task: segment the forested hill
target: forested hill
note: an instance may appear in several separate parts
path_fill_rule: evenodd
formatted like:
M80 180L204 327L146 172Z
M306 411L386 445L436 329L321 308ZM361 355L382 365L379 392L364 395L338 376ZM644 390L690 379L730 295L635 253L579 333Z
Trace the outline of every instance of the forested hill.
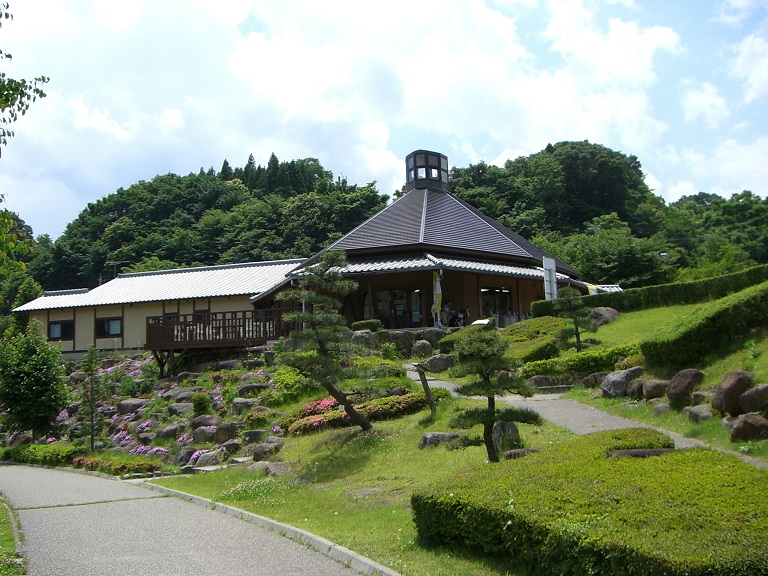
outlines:
M117 261L120 271L139 271L187 266L223 264L307 256L321 249L385 206L388 198L377 191L375 181L364 186L352 185L328 172L313 158L280 163L273 153L266 167L257 166L251 154L244 168L232 168L226 160L218 174L212 169L185 176L167 174L121 189L86 207L50 248L50 261L47 267L31 266L35 279L46 289L63 289L98 285L100 275L104 281L112 279Z
M135 271L310 256L384 207L388 198L377 191L375 182L360 186L335 177L314 158L280 162L273 153L266 167L257 166L252 155L243 168L233 167L225 160L219 172L212 169L183 176L167 174L121 189L86 207L55 242L43 234L32 252L24 257L28 271L5 276L2 285L2 313L7 313L25 276L30 276L46 290L91 287L112 278L115 271ZM710 276L735 271L757 263L768 263L768 201L746 191L727 199L702 192L669 205L647 188L639 159L590 142L560 142L534 154L507 161L503 168L480 163L451 170L452 192L581 271L586 282L615 283L628 287ZM32 233L21 220L18 225L21 235Z

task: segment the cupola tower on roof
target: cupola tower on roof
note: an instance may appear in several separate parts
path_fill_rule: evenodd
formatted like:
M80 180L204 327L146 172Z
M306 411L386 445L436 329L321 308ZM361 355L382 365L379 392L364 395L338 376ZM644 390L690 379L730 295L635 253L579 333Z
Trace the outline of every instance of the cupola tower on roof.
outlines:
M450 192L448 177L448 161L445 155L430 151L424 150L418 150L409 154L406 158L406 193L416 189L425 189L439 191Z

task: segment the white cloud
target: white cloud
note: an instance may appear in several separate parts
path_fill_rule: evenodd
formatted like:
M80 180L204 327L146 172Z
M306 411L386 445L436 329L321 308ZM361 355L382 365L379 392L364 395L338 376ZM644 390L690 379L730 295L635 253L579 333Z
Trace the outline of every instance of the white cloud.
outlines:
M130 120L121 124L112 115L111 111L107 108L89 108L80 97L76 97L69 100L68 104L72 112L72 121L75 128L80 130L85 129L89 129L107 134L118 140L127 140L131 138L133 133L137 127L137 122L134 120Z
M744 97L745 102L749 103L762 96L768 95L768 42L765 38L753 34L743 39L739 44L734 47L736 54L731 72L732 76L744 81L745 92Z
M177 108L164 108L161 112L157 120L157 123L162 133L168 135L183 129L186 125L184 112Z
M668 190L663 191L662 195L668 203L672 203L678 200L684 196L696 195L699 191L694 184L688 181L682 180L671 185Z
M739 26L757 9L768 6L767 0L723 0L720 5L718 10L713 19L724 24L732 26Z
M698 181L708 182L710 187L703 191L729 197L744 190L749 190L765 198L768 193L768 164L764 161L768 154L768 136L762 136L751 142L743 143L733 139L727 139L710 152L687 150L682 154L684 163L692 175L697 177Z
M697 86L690 82L685 82L681 101L684 113L685 122L694 122L700 119L705 121L709 128L716 128L728 117L730 112L726 101L720 94L717 88L709 82L705 82Z

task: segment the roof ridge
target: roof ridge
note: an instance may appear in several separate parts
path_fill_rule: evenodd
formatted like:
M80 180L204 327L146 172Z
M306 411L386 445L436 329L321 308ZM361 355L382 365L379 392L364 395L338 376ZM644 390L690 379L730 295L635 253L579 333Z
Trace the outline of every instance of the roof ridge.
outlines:
M296 258L292 259L288 259L242 263L181 268L166 270L148 271L118 274L117 278L125 278L158 275L168 275L189 272L197 272L240 268L259 267L273 265L296 263L300 263L307 259L304 258Z

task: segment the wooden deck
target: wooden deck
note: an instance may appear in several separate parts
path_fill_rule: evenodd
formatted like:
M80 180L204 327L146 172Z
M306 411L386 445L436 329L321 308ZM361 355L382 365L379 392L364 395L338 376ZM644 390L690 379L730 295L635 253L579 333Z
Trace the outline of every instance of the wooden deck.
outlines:
M171 375L175 374L178 361L186 354L194 350L213 350L231 348L250 348L264 346L269 342L290 334L298 326L283 321L283 313L293 310L285 309L271 309L269 310L252 310L212 313L179 314L147 317L145 349L150 350L158 363L161 378L166 375L166 367Z
M264 346L268 341L276 340L282 336L287 336L294 327L282 321L282 316L286 309L272 309L270 310L252 310L216 313L204 313L169 315L147 317L145 350L179 350L213 348Z

